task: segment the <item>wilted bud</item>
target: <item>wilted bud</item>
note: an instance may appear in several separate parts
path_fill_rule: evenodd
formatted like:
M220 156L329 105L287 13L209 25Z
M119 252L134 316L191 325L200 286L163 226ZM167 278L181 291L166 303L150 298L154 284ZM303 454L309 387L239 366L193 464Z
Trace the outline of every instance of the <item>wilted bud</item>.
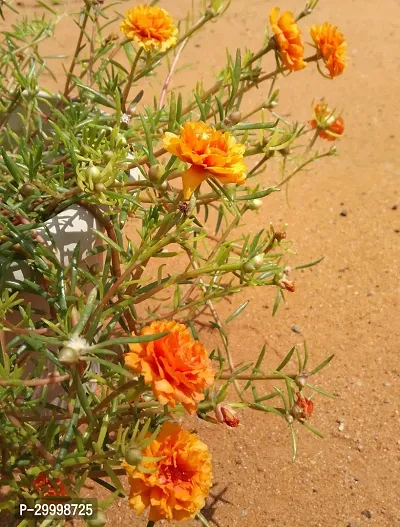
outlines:
M249 200L247 204L248 209L256 211L260 209L263 203L261 199L256 198L256 199Z
M274 238L279 242L284 239L285 239L287 235L286 232L282 231L276 231L274 234Z
M295 290L295 286L294 282L287 279L288 278L282 278L278 283L279 286L283 289L285 289L291 292L294 292Z
M140 449L134 447L130 447L126 452L125 459L128 464L134 466L138 466L141 462L143 458L143 455Z
M314 405L313 401L301 396L300 393L296 393L297 401L293 406L291 410L292 416L296 419L307 419L311 417L313 411Z
M36 190L36 187L33 185L29 183L25 183L20 189L20 192L23 197L28 197L34 194Z
M222 402L217 405L215 409L215 414L216 418L220 423L224 423L230 427L237 427L240 421L236 416L236 412L227 404Z
M94 512L93 516L87 519L86 522L89 527L104 527L107 523L107 518L103 510L98 510Z
M11 486L7 485L2 485L0 488L0 501L8 497L11 492Z
M165 174L165 170L163 166L160 164L155 164L157 165L152 165L149 169L148 175L151 182L157 184L163 176Z

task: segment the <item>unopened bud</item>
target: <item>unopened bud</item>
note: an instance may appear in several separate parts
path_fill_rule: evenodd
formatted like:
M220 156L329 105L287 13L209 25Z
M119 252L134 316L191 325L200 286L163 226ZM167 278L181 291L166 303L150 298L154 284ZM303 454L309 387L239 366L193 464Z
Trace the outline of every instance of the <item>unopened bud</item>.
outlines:
M36 190L36 187L33 185L29 183L25 183L20 189L20 192L23 197L28 197L34 194Z
M233 112L227 116L226 121L231 124L234 125L238 124L242 119L242 113L239 111L235 111Z
M256 211L260 209L263 203L261 199L256 198L256 199L249 200L248 204L247 205L248 209Z
M106 190L106 186L102 183L97 183L94 185L94 189L97 193L101 193L105 191Z
M152 165L149 170L148 174L150 181L157 184L165 173L165 171L164 167L160 164L155 164L157 165Z
M112 158L114 154L113 151L109 150L105 150L103 153L103 157L106 162L109 162Z
M249 261L250 262L244 262L244 264L242 266L242 270L246 273L251 273L255 271L256 270L253 264Z
M263 254L258 254L250 260L250 262L254 267L257 270L261 268L264 262L264 258Z
M74 349L70 347L65 347L60 350L60 351L58 359L61 364L69 366L70 365L76 364L79 360L79 354L76 349Z
M94 184L98 183L101 179L101 170L97 167L92 165L87 168L85 172L85 175L87 179L92 181Z
M72 336L69 341L64 341L64 347L60 350L58 359L62 364L66 365L70 365L75 364L79 361L81 357L90 347L85 339L79 336Z
M143 455L140 449L134 447L130 447L126 452L125 459L128 464L132 466L138 466L141 462L143 458Z
M301 373L297 375L295 379L295 383L301 388L307 385L308 373L304 372L301 372Z
M87 518L86 522L89 527L104 527L107 523L107 518L105 514L102 510L98 510L94 512L93 517Z

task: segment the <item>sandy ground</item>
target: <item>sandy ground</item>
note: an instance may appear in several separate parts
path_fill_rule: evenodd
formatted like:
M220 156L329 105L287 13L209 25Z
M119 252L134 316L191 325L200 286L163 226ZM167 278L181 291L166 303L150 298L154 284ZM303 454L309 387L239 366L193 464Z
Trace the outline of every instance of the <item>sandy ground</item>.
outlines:
M326 256L321 265L296 274L296 293L288 296L288 304L272 319L273 290L251 290L234 299L236 307L246 298L252 302L230 328L230 339L237 362L252 360L265 342L267 346L266 366L274 367L293 345L306 340L315 364L331 353L336 353L335 361L318 378L318 384L336 395L336 401L317 396L312 423L324 433L326 439L321 440L300 429L298 460L292 464L289 434L284 422L268 416L244 412L238 430L193 422L201 436L209 445L213 455L215 483L203 515L220 527L287 527L297 525L309 527L400 527L399 466L400 452L399 405L399 344L400 170L396 163L396 147L399 140L398 69L400 5L398 1L322 0L316 12L301 23L305 33L312 23L328 21L338 24L347 38L350 62L344 75L332 81L324 80L312 66L281 81L281 112L300 120L308 119L312 100L324 96L331 106L343 107L347 136L339 143L340 157L321 161L309 172L300 174L291 184L289 206L283 193L271 195L259 216L255 215L249 226L254 232L271 221L277 227L287 221L289 235L298 253L291 262L302 263ZM212 24L195 37L186 50L182 62L196 62L192 67L181 72L176 84L193 84L202 75L208 85L212 72L224 64L225 45L233 52L238 45L257 49L273 3L262 0L233 1L230 10L217 24ZM111 508L109 526L131 527L145 525L122 501ZM70 53L76 28L66 23L57 29L58 44L64 53ZM160 2L175 17L180 17L191 2L186 0ZM202 337L211 350L217 336L208 329L202 331ZM277 182L277 172L272 166L263 176L267 185ZM280 7L301 10L303 2L288 0ZM32 13L34 4L22 0L21 12ZM267 94L267 86L253 96L252 105ZM234 306L227 304L220 307L222 316L233 310ZM301 335L291 331L293 323L301 329ZM124 2L120 10L130 7L133 3ZM73 2L68 8L73 11L78 4Z

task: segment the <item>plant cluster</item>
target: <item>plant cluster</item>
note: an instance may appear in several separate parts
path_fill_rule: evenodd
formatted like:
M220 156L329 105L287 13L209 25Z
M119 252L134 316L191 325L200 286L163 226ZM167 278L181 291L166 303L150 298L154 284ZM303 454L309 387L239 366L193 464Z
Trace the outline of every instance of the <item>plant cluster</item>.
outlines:
M207 446L175 420L189 413L220 426L238 427L241 411L247 409L280 417L288 427L296 456L296 426L321 434L310 422L316 392L327 395L312 379L331 359L310 368L307 347L293 347L276 367L264 366L265 345L254 362L238 365L232 355L227 327L246 308L248 301L240 305L223 321L218 313L218 302L250 287L270 286L277 291L272 314L295 287L288 261L291 250L284 228L276 229L272 224L253 235L242 230L248 216L261 208L264 200L288 184L294 176L317 160L337 154L335 146L320 150L313 148L319 139L335 140L344 133L344 121L322 101L315 106L310 123L291 123L279 113L277 79L315 64L324 76L335 78L346 66L346 45L342 33L328 23L310 28L314 51L306 57L299 23L312 12L319 0L309 0L297 17L274 7L260 50L239 50L231 56L209 89L199 81L187 98L168 86L190 38L229 8L228 0L211 0L202 5L199 19L192 13L178 23L157 4L133 6L124 17L116 12L116 5L97 0L85 0L77 19L80 34L60 92L50 93L43 87L43 73L52 73L49 59L41 54L41 41L51 38L62 17L53 7L40 2L47 11L47 16L19 20L1 35L0 58L0 511L14 514L18 503L66 497L79 498L87 479L111 491L87 523L93 526L106 524L105 510L119 496L128 495L120 476L128 475L130 506L140 514L146 511L149 526L160 520L183 520L194 517L207 524L202 512L212 481L212 466ZM71 223L84 213L94 221L86 243L73 243L73 251L62 257L68 225L59 219L72 210ZM208 352L199 339L196 323L209 313L219 342ZM160 95L143 105L142 100L163 62L169 67ZM264 170L272 158L279 158L282 178L277 186L265 186ZM264 84L268 86L266 99L251 110L241 110L248 93ZM272 72L264 69L266 55L276 57ZM12 5L2 1L0 14L5 18ZM32 520L18 519L15 524L24 527ZM109 31L119 20L120 34ZM52 230L56 220L61 233ZM315 265L319 260L295 268Z

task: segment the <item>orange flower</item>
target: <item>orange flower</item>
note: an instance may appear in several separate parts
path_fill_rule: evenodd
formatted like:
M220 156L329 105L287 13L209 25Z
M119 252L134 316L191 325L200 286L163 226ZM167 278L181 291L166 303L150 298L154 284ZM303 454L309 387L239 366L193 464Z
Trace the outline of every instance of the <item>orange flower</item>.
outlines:
M34 489L43 496L68 496L67 489L59 478L48 479L44 473L40 473L32 482Z
M297 419L307 419L311 417L313 411L314 405L313 401L301 396L300 393L296 393L297 400L292 409L293 416Z
M127 38L134 41L147 50L151 50L153 48L157 51L165 51L176 44L178 31L173 22L173 20L165 10L156 6L139 5L127 11L126 17L121 23L120 28Z
M319 137L320 137L330 141L334 141L344 133L344 121L342 117L335 117L334 112L328 108L327 104L323 103L316 105L314 109L314 119L309 122L312 128L315 129L320 128Z
M270 22L272 27L282 60L287 69L291 71L297 71L303 69L306 65L303 59L304 53L304 47L300 37L301 32L294 19L293 14L289 11L285 11L278 19L279 13L279 7L274 7L270 13Z
M325 23L321 26L315 25L311 27L310 33L317 48L325 63L331 78L333 78L343 73L346 66L347 54L347 46L343 34L337 30L337 26L333 27L329 23Z
M184 199L189 199L194 190L208 177L214 176L223 184L232 183L243 184L246 178L245 171L247 167L244 163L243 155L245 151L245 146L237 142L233 135L227 131L216 130L203 121L186 122L179 136L167 131L163 138L163 145L166 150L183 161L191 163L191 167L182 174Z
M159 434L143 452L144 457L164 457L158 462L142 462L141 467L155 471L148 473L143 473L134 466L129 465L124 461L122 465L126 470L130 486L129 504L140 515L146 508L150 506L149 521L156 522L163 519L180 521L192 518L203 508L212 482L212 476L211 457L206 445L199 440L197 436L181 428L178 424L165 422Z
M129 344L130 352L125 355L125 363L128 368L143 375L145 382L151 384L153 393L161 404L168 404L173 407L178 402L182 404L189 413L194 413L197 407L197 403L204 399L203 390L211 386L214 380L214 372L210 367L211 362L205 349L199 342L193 339L191 334L185 326L174 321L155 321L141 330L141 335L148 335L165 332L169 332L169 334L157 340L139 344Z

